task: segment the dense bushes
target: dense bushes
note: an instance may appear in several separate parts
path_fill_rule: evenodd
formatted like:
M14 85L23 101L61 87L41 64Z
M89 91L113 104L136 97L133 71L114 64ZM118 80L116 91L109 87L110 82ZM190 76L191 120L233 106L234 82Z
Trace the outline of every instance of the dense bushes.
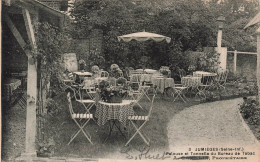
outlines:
M160 66L169 66L174 76L179 68L188 70L189 62L185 55L185 51L197 51L201 52L203 47L216 47L217 28L216 19L220 14L224 14L227 22L225 28L223 36L223 44L231 50L237 49L242 51L244 47L248 50L255 50L254 38L249 35L255 29L244 31L241 27L249 18L254 16L257 11L252 7L256 5L255 2L227 1L218 4L214 1L204 2L200 0L188 1L190 0L178 0L174 1L166 0L145 0L137 3L131 0L91 0L87 1L76 1L74 7L71 11L71 16L74 17L75 22L72 34L76 38L80 36L89 35L92 31L98 29L103 31L103 43L102 52L99 57L104 59L102 67L107 68L112 64L117 64L124 69L124 67L142 68L141 56L149 56L147 68L152 68L159 69ZM165 35L173 39L168 45L166 42L156 43L151 41L143 42L138 42L134 41L128 42L118 42L117 36L137 32L144 31ZM197 69L209 70L203 63L203 57L199 68ZM243 2L246 9L242 12L239 7ZM204 60L209 60L207 55ZM211 62L215 61L214 57ZM235 32L240 34L232 34Z
M249 124L256 125L260 125L260 111L259 104L253 99L249 99L245 97L244 98L244 102L240 107L240 112L241 112L243 117L247 120Z

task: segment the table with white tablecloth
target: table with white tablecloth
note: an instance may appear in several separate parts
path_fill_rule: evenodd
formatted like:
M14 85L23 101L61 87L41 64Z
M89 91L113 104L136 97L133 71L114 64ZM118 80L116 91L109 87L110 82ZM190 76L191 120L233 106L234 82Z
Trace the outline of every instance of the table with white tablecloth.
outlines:
M160 91L158 92L163 93L165 89L166 88L170 87L174 87L174 79L172 78L166 78L162 77L158 78L159 77L153 77L152 80L152 84L157 87L157 91Z
M185 76L187 77L182 77L181 80L182 85L186 87L197 87L201 85L201 77L189 76Z
M78 83L82 83L83 82L85 77L91 77L92 75L92 73L88 72L81 71L83 72L77 71L79 72L73 72L74 76L75 74L76 82Z
M202 77L209 76L213 77L211 76L216 76L217 74L216 73L201 71L195 71L194 73L193 71L193 76Z
M151 82L153 74L132 74L130 77L130 82Z
M193 71L193 76L200 77L202 78L202 82L205 86L206 83L207 85L211 83L214 79L215 75L216 76L218 75L216 73L201 71L195 71L194 73Z

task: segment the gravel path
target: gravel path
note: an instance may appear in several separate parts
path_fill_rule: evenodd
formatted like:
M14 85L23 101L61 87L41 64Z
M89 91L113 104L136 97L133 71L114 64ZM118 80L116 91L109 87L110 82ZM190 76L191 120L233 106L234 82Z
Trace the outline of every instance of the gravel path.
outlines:
M244 101L240 98L239 99L235 99L202 104L193 106L182 111L174 116L168 125L169 149L172 150L181 150L185 151L189 147L193 148L204 147L244 147L246 151L254 150L258 147L259 150L259 143L250 130L242 118L238 109L238 105Z

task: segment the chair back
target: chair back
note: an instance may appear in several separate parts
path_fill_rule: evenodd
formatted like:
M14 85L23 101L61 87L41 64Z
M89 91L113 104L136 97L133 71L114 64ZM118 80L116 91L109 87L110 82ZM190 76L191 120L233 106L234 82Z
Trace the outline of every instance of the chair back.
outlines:
M148 114L148 120L150 118L153 108L154 101L155 97L155 93L152 98L150 108Z
M130 86L128 87L130 87L130 91L140 91L141 89L141 83L139 82L130 82Z
M119 77L116 81L116 85L126 85L127 83L127 79L126 79L123 77Z
M109 73L106 71L101 71L100 73L100 77L109 77Z
M178 74L179 72L179 77L181 78L187 75L186 74L186 73L184 69L179 69Z
M123 71L119 71L119 77L123 77Z
M132 70L133 72L134 68L130 67L126 69L126 77L129 78L132 73Z
M70 92L68 92L67 97L69 105L69 109L71 116L75 113L74 112L72 106L71 97Z
M132 74L130 77L130 82L140 82L141 76L143 74Z
M186 78L182 77L181 80L181 85L187 87L191 86L190 85L190 78Z
M225 71L221 73L220 78L221 83L222 82L226 82L228 74L228 71Z
M69 88L71 88L69 89L73 91L74 98L77 100L82 100L81 93L80 95L81 88L79 87L78 91L77 89L70 86Z

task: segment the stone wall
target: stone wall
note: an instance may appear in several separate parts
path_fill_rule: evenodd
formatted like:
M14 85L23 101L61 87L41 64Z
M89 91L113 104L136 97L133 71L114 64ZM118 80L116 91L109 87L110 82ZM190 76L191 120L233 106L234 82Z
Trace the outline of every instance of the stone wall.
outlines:
M253 55L245 54L237 54L237 74L242 77L246 77L248 81L255 81L256 79L256 72L257 56L252 54ZM233 72L234 58L234 54L232 53L228 53L227 58L227 69L231 72Z

